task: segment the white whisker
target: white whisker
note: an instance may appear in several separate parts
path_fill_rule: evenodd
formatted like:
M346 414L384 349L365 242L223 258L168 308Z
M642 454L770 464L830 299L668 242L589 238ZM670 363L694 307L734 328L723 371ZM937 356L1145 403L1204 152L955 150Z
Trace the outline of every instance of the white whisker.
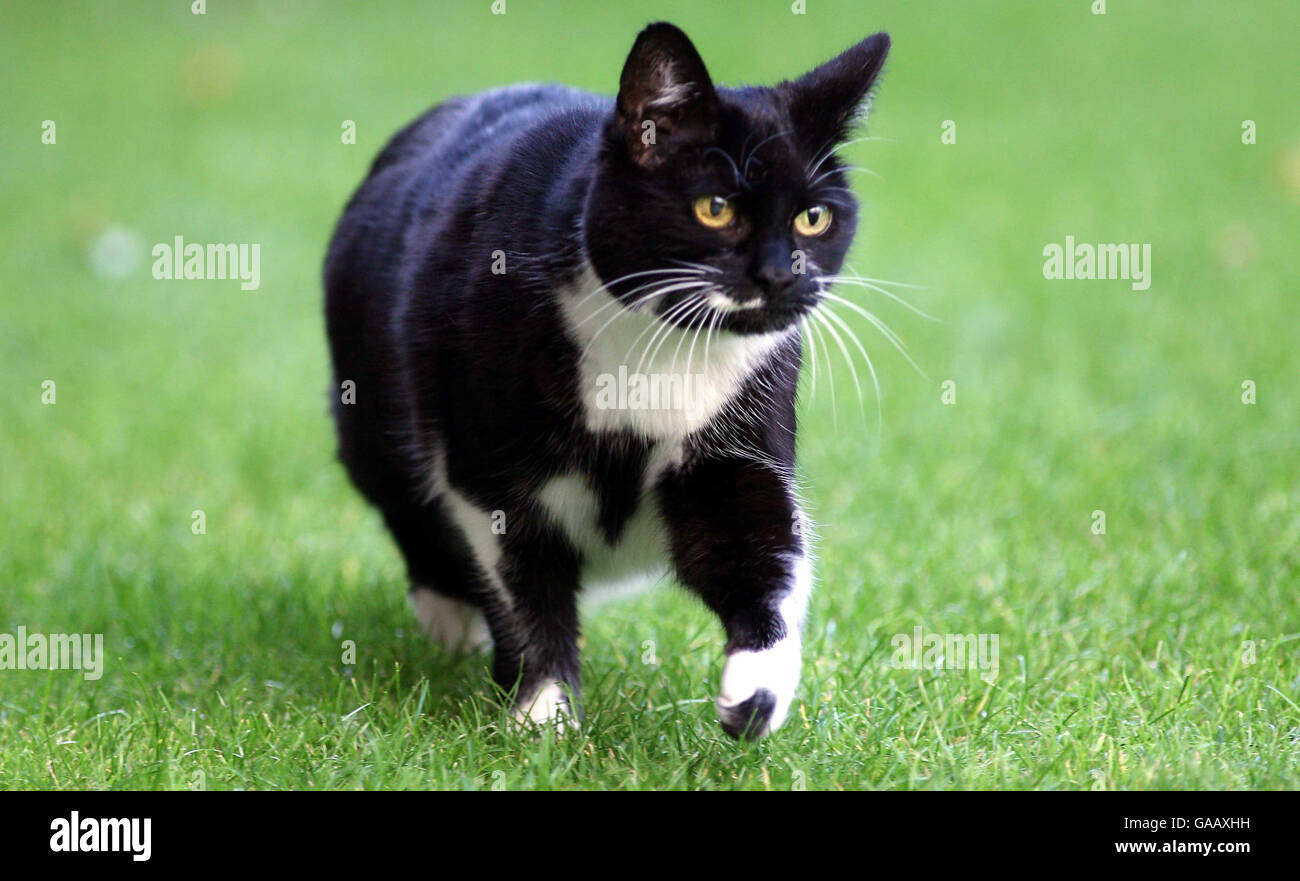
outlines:
M611 294L610 301L600 306L574 325L575 329L582 326L587 322L597 317L606 310L616 306L623 306L628 309L632 309L645 299L634 297L638 292L660 285L675 283L675 279L670 281L656 280L640 285L627 292L622 298ZM603 287L597 290L604 290Z
M929 378L912 358L906 345L897 334L875 315L856 304L829 291L822 290L822 295L838 303L845 305L869 321L888 340L922 377Z
M690 290L700 287L706 286L706 282L698 281L660 283L661 287L656 288L624 308L619 309L593 334L583 351L582 356L584 360L599 337L610 325L620 318L638 313L638 307L651 300L659 298L679 290ZM614 298L613 302L623 305L621 300Z
M809 182L809 188L816 187L823 180L837 173L842 172L846 174L856 172L861 172L869 174L878 179L883 180L882 176L873 170L862 166L848 165L833 168L823 172Z
M825 358L827 381L830 391L832 407L833 425L838 428L836 395L832 361L830 355L829 347L821 330L820 323L814 320L809 325L815 333L820 343L820 348ZM815 315L815 310L806 314L810 316Z
M648 332L652 329L658 330L662 325L662 320L659 322L649 322L633 340L623 358L624 363L628 362L632 351L636 345L644 336ZM684 289L693 291L698 289L702 286L707 287L706 283L700 283ZM676 285L674 285L662 293L672 293L682 288ZM674 306L669 309L670 312L677 307Z
M722 310L715 310L714 316L706 335L706 340L704 352L704 368L707 374L711 362L709 356L711 339L714 331L721 323L723 316Z
M855 276L818 276L815 281L829 285L843 284L870 289L881 294L903 306L914 313L929 320L937 322L941 320L925 312L896 294L878 286L876 280ZM917 286L894 283L903 286L924 289Z
M848 350L835 326L819 310L813 310L810 314L817 320L821 321L834 340L841 351L850 370L851 375L857 395L861 412L865 421L865 411L862 396L862 389L860 381L856 372L856 368Z
M698 325L692 338L692 342L688 352L688 356L685 368L685 376L690 377L694 349L696 345L701 330L707 325L711 328L712 323L715 319L717 312L711 309L705 312L704 316ZM707 357L706 355L705 369L707 375Z
M658 320L647 324L633 341L624 358L624 363L630 364L630 356L638 341L645 336L646 332L653 330L643 349L634 372L639 374L641 366L644 362L650 348L661 335L670 331L672 327L671 317L679 313L686 307L693 304L695 300L695 295L689 294L679 302L669 307L658 316Z
M806 315L800 318L800 324L802 332L802 337L806 339L808 345L810 370L811 374L810 379L810 398L815 400L816 392L817 369L816 356L816 350L813 337L808 326L808 319Z
M840 326L862 355L870 373L876 397L878 424L878 431L883 431L883 411L881 390L873 362L865 348L857 336L842 318L828 307L824 307L827 316Z
M696 321L697 316L709 309L708 297L700 297L700 303L698 307L684 314L679 321L688 323L688 327L684 329L673 355L668 372L670 377L675 375L675 367L677 358L684 343L689 329L689 324ZM697 322L694 336L698 336L698 329L703 324Z
M669 262L675 263L687 268L696 270L703 273L721 274L722 270L716 267L673 258L669 258Z
M748 157L743 160L743 172L742 177L748 174L749 163L755 160L758 150L767 143L778 138L792 133L792 130L784 130L770 136L761 141L748 153Z
M665 275L670 274L679 275L699 274L698 271L694 272L686 268L674 268L670 267L643 271L627 274L606 283L601 283L591 290L581 296L575 305L581 306L591 297L602 291L608 292L611 287L633 278L651 275Z
M660 317L661 325L650 338L633 374L640 375L642 367L648 357L652 367L659 351L670 336L672 329L676 327L675 320L705 298L691 292L682 302L671 308ZM658 338L658 345L654 344ZM650 351L653 345L654 351Z

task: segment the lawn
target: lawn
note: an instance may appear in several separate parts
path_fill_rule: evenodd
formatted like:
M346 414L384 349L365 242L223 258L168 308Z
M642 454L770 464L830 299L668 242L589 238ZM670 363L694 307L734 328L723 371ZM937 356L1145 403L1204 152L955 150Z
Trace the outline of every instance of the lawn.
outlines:
M1293 2L1119 2L1095 16L1090 2L809 2L801 16L785 1L611 3L511 0L502 16L489 3L209 3L200 17L184 3L31 3L0 10L3 85L0 250L0 632L103 633L103 678L66 671L0 670L0 788L1295 789L1300 783L1300 218L1299 7ZM376 151L395 129L442 97L517 81L555 80L610 93L636 30L659 17L684 27L720 82L769 82L798 74L869 33L888 28L895 44L864 142L848 147L865 219L850 263L929 314L934 322L869 288L839 291L888 323L908 344L918 372L862 317L839 310L869 348L882 387L880 414L860 354L861 406L844 356L834 348L801 399L801 482L821 536L802 687L785 728L761 744L733 743L713 720L723 636L713 616L674 585L587 611L584 638L585 728L559 741L504 729L484 658L447 658L415 632L398 552L334 460L318 268L334 221ZM261 283L154 280L149 249L180 235L188 241L259 243ZM1150 282L1046 279L1043 248L1075 242L1150 244ZM923 634L997 636L997 671L897 662L894 638Z

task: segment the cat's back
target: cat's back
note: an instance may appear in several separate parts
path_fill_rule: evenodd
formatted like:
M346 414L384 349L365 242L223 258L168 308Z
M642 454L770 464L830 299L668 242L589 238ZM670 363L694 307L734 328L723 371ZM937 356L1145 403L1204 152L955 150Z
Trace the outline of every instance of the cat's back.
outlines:
M558 84L521 84L445 99L395 134L373 161L367 176L349 202L338 224L326 263L327 288L345 287L329 280L355 276L360 269L370 281L371 295L389 299L397 272L431 242L439 241L456 217L483 217L483 208L510 209L539 202L544 188L553 181L579 141L592 139L612 105L612 99ZM470 232L457 228L455 238Z
M373 162L369 176L371 180L407 164L417 164L435 180L451 180L466 167L489 158L492 153L508 151L532 131L551 123L595 121L609 107L610 99L558 84L519 84L447 99L434 107L395 135Z

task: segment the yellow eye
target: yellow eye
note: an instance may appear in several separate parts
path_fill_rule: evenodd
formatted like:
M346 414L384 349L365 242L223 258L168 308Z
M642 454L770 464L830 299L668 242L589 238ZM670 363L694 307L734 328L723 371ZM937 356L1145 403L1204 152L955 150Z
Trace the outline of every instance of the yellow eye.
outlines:
M702 196L694 200L693 207L696 218L703 225L712 229L719 229L730 225L735 219L735 208L731 201L721 196L713 195L711 196Z
M794 228L799 235L807 237L816 237L824 233L829 227L832 215L830 209L824 205L815 205L798 214L794 220Z

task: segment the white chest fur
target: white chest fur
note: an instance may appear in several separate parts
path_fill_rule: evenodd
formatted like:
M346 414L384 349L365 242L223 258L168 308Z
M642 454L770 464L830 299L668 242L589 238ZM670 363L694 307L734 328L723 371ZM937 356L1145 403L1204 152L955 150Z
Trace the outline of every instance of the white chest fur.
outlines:
M662 578L668 570L669 556L667 531L660 516L653 489L664 469L675 463L679 455L678 448L661 444L654 450L643 477L640 502L631 517L623 524L616 541L611 542L599 525L600 502L583 475L575 473L559 476L548 481L537 494L536 500L550 515L583 557L581 580L585 596L618 594L642 589Z
M708 323L687 330L666 323L646 304L638 309L628 309L605 290L588 264L570 289L557 292L570 336L581 352L578 389L587 428L592 431L631 429L650 439L676 443L705 426L727 406L746 379L792 330L754 335L740 335L716 330L709 334ZM680 314L693 315L688 306Z

